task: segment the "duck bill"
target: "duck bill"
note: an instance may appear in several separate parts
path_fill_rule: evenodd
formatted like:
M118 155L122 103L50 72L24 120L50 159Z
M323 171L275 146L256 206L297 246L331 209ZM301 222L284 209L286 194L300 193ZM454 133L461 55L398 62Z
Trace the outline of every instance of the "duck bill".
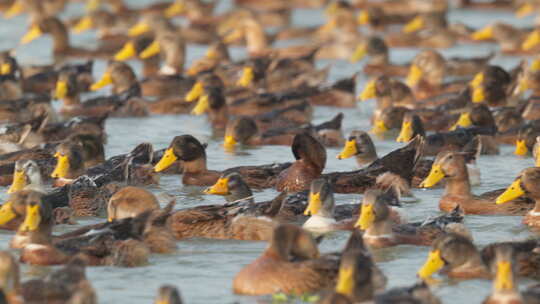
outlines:
M205 113L209 108L209 100L208 95L204 95L200 97L196 105L192 110L191 113L195 115L201 115Z
M4 15L4 19L9 19L18 16L23 13L24 9L24 7L21 0L16 0L9 8Z
M536 30L535 30L527 36L525 40L522 44L521 46L522 50L527 51L531 50L539 44L540 44L540 31Z
M102 88L111 84L112 84L112 78L110 73L109 72L105 72L102 77L99 81L93 84L92 84L90 89L93 91L96 91Z
M495 279L494 286L497 291L510 291L514 290L514 286L512 270L512 266L510 262L506 261L498 261L497 264L496 274Z
M366 50L366 46L363 44L361 44L357 46L354 51L350 58L350 62L353 63L355 63L363 59L365 56L367 52Z
M206 194L219 195L227 195L229 194L228 183L228 178L219 178L217 182L212 186L204 190L205 195Z
M375 220L375 214L373 208L373 204L362 204L360 217L359 218L354 227L358 227L362 230L367 230L372 225Z
M155 39L140 55L139 57L142 59L147 59L154 56L159 54L161 51L161 47L159 42Z
M10 74L12 69L11 70L11 65L8 63L4 63L0 65L0 75L6 75Z
M470 113L466 112L465 112L461 114L458 120L450 129L451 130L455 130L459 127L461 127L466 128L471 126L472 124L471 118L470 117Z
M372 133L378 136L381 136L389 130L384 121L380 120L376 120L372 129L371 130Z
M0 225L4 225L8 223L16 217L17 215L13 210L13 208L12 203L8 201L9 202L4 203L0 208Z
M95 11L100 8L101 2L100 0L89 0L86 5L85 8L85 9L87 12L91 12Z
M114 57L114 60L119 61L125 61L136 56L136 49L134 43L131 41L125 44L120 51L117 52Z
M496 204L503 204L518 198L524 195L526 193L525 192L521 186L521 182L522 182L521 178L517 178L500 196L498 196L496 200Z
M27 183L26 176L24 170L16 170L13 177L13 181L10 187L7 192L8 194L14 193L21 190L25 187Z
M469 83L470 87L474 89L478 87L483 83L484 79L484 73L480 72L481 73L477 73L471 82Z
M483 87L481 86L474 88L473 93L472 99L473 103L480 103L484 101L485 99L485 92Z
M423 72L417 65L413 64L410 68L406 81L407 84L412 87L416 86L419 82L423 75Z
M235 29L234 29L228 34L223 38L223 42L227 44L230 44L235 42L238 41L243 38L244 34L242 29L241 28L237 28Z
M488 40L493 38L493 27L491 26L487 26L489 27L486 27L473 33L471 37L474 40L479 41L484 40Z
M154 170L156 172L160 172L170 167L174 162L178 160L177 156L174 153L173 148L168 148L158 163L155 165Z
M309 203L307 207L304 212L304 215L314 215L318 213L321 208L322 204L320 196L320 193L310 193L309 199Z
M237 142L233 136L231 135L226 135L225 137L223 146L228 150L232 150L236 146Z
M21 44L27 44L43 35L43 33L39 27L38 25L33 25L30 29L21 39Z
M514 153L515 155L520 156L526 156L528 153L528 149L525 140L517 140L516 143L516 147Z
M358 99L362 101L365 101L376 97L376 91L375 80L372 80L368 82L359 96Z
M58 99L62 99L66 97L68 92L68 87L67 82L63 81L59 81L56 83L55 92L55 97Z
M405 25L403 29L403 32L406 33L412 33L416 32L420 30L424 27L424 21L422 17L418 16L416 17Z
M343 149L336 157L338 159L344 159L349 158L357 154L358 154L358 152L356 144L356 140L352 139L347 141Z
M51 173L51 177L56 178L65 178L67 175L69 171L70 166L69 163L69 157L66 155L62 155L56 152L55 156L57 159L57 163L55 168L52 174Z
M354 285L354 272L352 267L340 267L338 277L338 279L335 290L336 292L347 296L352 295L352 293Z
M540 59L538 59L534 60L531 64L530 69L532 72L536 72L540 71Z
M150 31L150 27L148 24L141 22L138 23L129 29L128 34L128 36L133 37L138 36Z
M86 16L82 18L81 18L77 24L73 27L73 31L78 34L86 31L92 28L93 26L93 22L91 18L92 17Z
M204 93L204 89L203 84L199 81L198 80L187 94L185 98L185 99L187 102L191 102L196 100Z
M41 221L40 208L40 206L36 204L33 205L27 205L26 210L26 214L24 222L21 225L19 229L22 231L36 231Z
M205 56L208 59L214 60L219 58L219 55L217 50L213 48L210 48L206 51Z
M243 87L247 87L251 85L253 81L254 77L253 68L251 67L244 67L243 70L242 74L240 78L237 82L236 84L239 86Z
M182 14L185 12L185 5L184 3L179 1L176 1L168 7L165 11L165 15L167 18L171 18Z
M533 13L534 9L534 7L532 4L528 3L525 3L519 7L515 13L515 16L518 18L523 18Z
M414 132L413 133L412 123L408 121L404 121L402 124L402 125L399 136L397 137L396 142L403 143L408 142L412 139Z
M436 164L434 164L431 169L427 177L421 182L420 187L423 188L429 188L434 186L439 182L445 177L445 175L440 165Z
M358 16L357 21L359 25L365 25L369 24L370 20L368 12L365 10L363 10Z
M427 279L444 267L444 263L445 264L440 255L440 251L438 250L434 250L436 251L430 251L429 255L426 261L419 271L417 273L420 278L424 280Z

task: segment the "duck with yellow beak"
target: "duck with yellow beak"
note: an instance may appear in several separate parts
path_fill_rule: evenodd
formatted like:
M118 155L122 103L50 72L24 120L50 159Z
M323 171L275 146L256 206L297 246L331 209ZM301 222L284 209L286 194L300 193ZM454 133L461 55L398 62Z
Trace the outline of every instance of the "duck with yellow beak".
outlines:
M497 192L489 192L479 195L472 195L469 178L469 174L465 162L469 154L450 151L443 151L438 154L434 161L428 176L421 182L420 187L429 188L434 186L444 179L446 183L444 195L439 199L439 208L443 211L450 212L459 206L463 210L465 214L487 214L510 215L523 215L532 208L531 202L523 199L519 200L515 200L506 205L497 205L493 203L496 197Z
M490 261L488 261L493 278L493 286L491 294L485 299L484 303L499 303L503 302L526 303L528 302L523 302L523 298L518 289L516 282L515 257L516 253L514 251L513 247L508 244L501 244L495 248L494 258Z
M537 185L540 180L540 167L531 167L523 170L510 186L501 194L497 198L495 202L498 205L507 203L520 198L528 198L534 201L534 208L527 213L524 218L523 221L526 225L534 227L540 227L540 192Z
M540 131L535 128L534 126L530 125L525 125L520 131L518 135L516 140L514 154L521 157L525 157L531 154L534 150L534 146L536 143L536 138L540 135Z
M343 149L336 157L338 159L346 159L351 157L355 157L358 165L360 167L368 166L376 160L378 159L376 149L371 138L367 132L356 130L351 132Z
M380 114L375 117L372 128L370 132L379 137L380 138L384 138L387 136L397 136L395 131L399 130L403 122L403 119L406 113L412 111L408 108L400 106L391 106L382 110Z
M15 164L15 169L13 177L13 181L7 193L11 194L23 190L31 190L40 192L44 192L44 188L42 182L41 173L37 163L31 160L18 160Z
M401 224L397 224L393 223L390 217L391 211L389 204L392 200L392 196L379 190L369 190L364 193L360 216L355 226L364 231L363 239L365 243L375 248L389 247L404 244L423 246L429 246L436 237L444 233L450 224L455 225L463 221L463 216L458 208L451 213L421 223Z
M439 236L433 243L427 258L424 264L419 270L417 274L419 278L425 281L429 279L436 273L445 273L448 277L464 279L485 278L489 278L490 274L483 261L479 251L468 236L462 234L452 233L447 233Z
M236 172L231 172L222 175L215 184L203 191L205 194L218 195L224 196L228 203L235 203L239 202L254 203L253 194L249 186L245 182L241 176L241 175Z
M243 116L236 119L231 120L227 123L223 145L226 151L233 151L238 144L243 145L251 145L262 144L262 139L256 136L258 132L258 128L255 122L252 118ZM292 136L291 139L288 145L292 144Z
M44 238L49 238L54 224L54 219L52 216L52 209L49 203L42 202L42 193L32 191L28 193L24 201L24 219L10 243L10 248L24 248L27 244L39 243Z
M156 304L180 304L184 303L181 296L180 292L177 288L177 287L170 285L162 285L159 289L156 298L154 302Z
M51 175L55 180L54 185L57 186L62 186L70 183L85 172L83 153L81 146L77 144L69 142L64 142L57 146L55 156L57 163Z
M325 179L319 178L312 181L309 194L308 205L303 214L311 217L303 224L303 228L313 233L322 234L336 230L336 221L334 217L334 195L330 184Z

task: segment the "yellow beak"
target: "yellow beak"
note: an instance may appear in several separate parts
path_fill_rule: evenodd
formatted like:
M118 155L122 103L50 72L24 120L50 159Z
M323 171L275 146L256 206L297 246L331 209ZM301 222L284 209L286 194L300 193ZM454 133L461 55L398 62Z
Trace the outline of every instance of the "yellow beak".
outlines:
M527 148L525 140L517 140L516 143L516 148L514 152L515 155L522 156L526 156L528 153L528 148Z
M238 143L232 135L226 135L224 141L224 146L226 149L230 149L234 148L234 146Z
M0 65L0 75L7 75L11 73L11 65L8 63L4 63Z
M438 250L434 250L436 251L430 251L428 258L425 263L422 267L418 272L418 276L422 279L426 279L430 277L436 272L440 270L444 265L444 261L442 259L440 255L440 251Z
M493 37L493 28L492 26L488 26L484 28L473 33L471 38L474 40L480 41L481 40L485 40L492 39Z
M66 155L62 155L57 152L55 156L57 159L57 163L55 168L52 174L51 173L51 177L56 178L65 178L67 175L69 171L70 166L69 163L69 157Z
M515 13L515 16L518 18L522 18L527 16L534 12L534 6L529 3L523 3L525 4L521 5Z
M30 29L21 39L21 44L26 44L40 37L43 33L38 25L33 25Z
M336 157L338 159L344 159L349 158L359 153L358 152L356 145L356 140L354 139L352 139L347 141L343 149Z
M240 28L237 28L228 34L223 38L223 42L227 44L230 44L238 40L242 39L244 35L244 31Z
M355 63L361 60L365 56L367 52L365 44L359 44L355 49L353 53L350 58L350 62L353 63Z
M482 72L479 73L478 72L470 83L470 87L474 89L480 86L484 80L484 73Z
M40 209L39 205L35 204L37 205L27 205L26 210L26 216L24 221L21 225L19 229L21 231L35 231L38 227L41 221Z
M201 115L205 113L209 108L209 99L208 95L204 95L200 97L196 105L192 110L191 113L195 115Z
M114 60L119 61L124 61L136 56L136 49L134 44L131 40L125 44L124 45L121 50L116 53L114 57Z
M156 172L160 172L166 169L172 165L178 159L177 157L174 153L173 148L168 148L158 163L155 165L154 170Z
M468 112L462 112L460 116L456 123L449 129L451 130L455 130L459 127L465 127L463 128L469 127L473 124L471 119L470 117L470 113Z
M383 120L376 120L372 129L371 132L378 136L382 135L389 130L386 126Z
M497 263L497 269L495 279L495 289L499 291L510 291L514 289L513 277L512 272L511 263L506 261L501 261Z
M92 85L90 89L93 91L99 90L100 89L111 84L112 84L112 78L110 73L109 72L105 72L100 80Z
M363 203L361 209L361 214L358 220L355 225L355 227L359 227L362 230L367 230L372 225L375 220L375 214L373 210L373 204L367 204Z
M521 184L522 181L521 178L517 178L501 195L497 197L496 202L495 200L496 204L503 204L513 200L522 196L525 194L525 191L522 189Z
M179 1L176 1L168 7L165 11L165 15L167 18L171 18L173 17L181 14L184 13L185 9L185 5L184 3Z
M202 83L198 81L197 81L188 93L185 98L185 99L187 102L191 102L198 99L204 92L204 88Z
M365 101L376 97L376 85L375 87L376 81L374 80L370 80L365 86L363 90L359 96L358 99L362 101Z
M534 72L540 71L540 59L535 59L537 60L533 60L532 64L531 62L530 70Z
M416 86L422 78L423 74L423 72L417 65L413 64L410 68L406 81L407 84L412 87Z
M129 29L128 34L131 38L132 37L138 36L147 32L150 31L150 26L147 24L143 22L140 22L138 23Z
M321 208L322 204L320 197L320 193L310 193L309 199L309 203L307 207L304 212L304 215L314 215L318 213Z
M352 268L350 267L340 267L338 277L338 279L335 290L336 292L346 296L348 296L352 295L354 284L354 272Z
M13 211L13 209L12 202L7 201L0 208L0 225L2 225L6 224L16 217L17 214Z
M24 170L16 170L13 177L13 181L7 193L11 194L16 192L22 190L27 184L26 174L25 174Z
M477 86L479 87L474 88L473 92L472 101L475 103L480 103L484 101L485 99L485 95L484 88L481 86Z
M57 81L55 91L55 95L56 99L62 99L66 97L68 92L68 87L67 82L63 81Z
M536 30L533 30L526 38L522 44L521 47L523 50L527 51L532 49L540 43L540 31Z
M219 195L227 195L229 194L228 183L228 178L220 178L214 185L204 190L204 193L208 194Z
M424 27L424 20L422 17L418 16L416 17L405 25L403 29L403 32L406 33L412 33L418 31Z
M16 0L10 7L6 12L4 15L4 18L9 19L15 17L19 15L24 11L24 7L21 0Z
M404 142L402 143L409 142L412 138L414 133L413 130L412 126L412 122L408 121L403 121L400 133L396 140L396 142Z
M73 27L73 31L76 33L81 33L92 28L93 26L93 22L91 18L92 17L86 16L82 18L81 18L77 24Z
M252 82L254 78L253 68L251 67L244 67L243 70L241 78L237 81L236 85L243 87L248 87Z
M146 59L154 56L160 53L161 51L160 43L159 43L156 38L139 56L141 59Z
M86 5L85 10L88 12L92 12L98 10L100 6L100 0L88 0Z
M358 16L358 17L357 21L359 25L365 25L369 24L370 20L368 12L365 10L363 10Z
M421 182L420 187L427 188L433 187L434 186L445 177L445 175L441 167L441 165L435 164L434 164L431 169L429 173L429 174L425 180Z

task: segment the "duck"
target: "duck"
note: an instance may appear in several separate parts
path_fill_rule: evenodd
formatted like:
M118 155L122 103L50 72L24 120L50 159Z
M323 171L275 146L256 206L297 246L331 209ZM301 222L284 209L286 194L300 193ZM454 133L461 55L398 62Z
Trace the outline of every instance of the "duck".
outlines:
M32 160L17 160L15 163L15 170L13 176L13 181L10 187L7 192L8 194L15 193L22 190L29 190L41 192L45 192L40 169L36 162Z
M141 54L155 41L151 36L142 35L130 39L126 41L118 52L114 56L114 60L124 62L134 58L138 58L142 64L142 75L145 77L151 77L155 76L159 73L160 65L160 57L156 54L148 55L141 59Z
M299 227L291 224L281 224L275 228L272 238L264 252L256 259L237 273L233 281L233 290L234 294L256 295L272 294L278 292L300 294L308 292L313 292L333 286L338 273L339 259L332 255L321 255L314 240L311 235Z
M57 161L54 171L50 176L57 180L53 183L57 186L61 186L74 181L78 177L85 173L83 154L81 146L77 144L69 142L64 142L56 147L56 152L54 155Z
M445 192L439 201L439 207L442 211L449 212L458 206L466 214L486 214L509 215L524 215L532 209L533 205L532 201L525 199L514 200L510 203L496 205L494 201L496 197L502 191L494 191L485 193L478 196L471 194L469 178L465 163L465 156L459 152L445 151L441 151L437 156L434 161L429 174L419 186L426 188L432 187L442 180L446 180Z
M383 194L380 190L367 190L364 194L361 210L361 214L355 226L364 231L363 236L364 242L372 248L380 248L394 246L402 244L425 246L429 246L440 234L445 234L448 230L455 229L452 226L459 224L463 221L463 217L460 213L459 208L454 210L449 216L443 215L443 216L419 223L393 225L390 219L390 209L388 205L388 196Z
M345 144L342 151L335 157L340 160L349 158L354 156L359 167L365 167L370 165L379 158L378 157L375 146L371 138L367 132L359 130L353 130L349 135Z
M179 160L182 164L183 172L182 181L184 185L211 186L216 182L221 174L220 172L207 169L205 147L194 137L190 135L182 135L174 138L159 161L154 165L154 172L160 172L165 170ZM227 169L238 171L243 177L250 187L259 188L264 188L273 187L279 178L278 174L290 166L290 163L279 164L258 166L246 166Z
M396 64L390 62L389 55L389 51L388 47L383 39L377 36L369 36L367 41L358 45L351 56L350 61L354 63L359 61L366 56L368 56L367 62L363 69L364 73L368 75L382 75L400 77L405 77L408 72L408 65Z
M383 76L379 76L369 81L365 86L358 98L362 101L366 101L375 98L376 100L376 108L373 114L373 120L376 120L383 110L392 106L410 108L414 108L416 104L416 100L412 91L405 83L384 75Z
M25 282L20 282L20 275L19 264L13 255L6 251L1 251L0 254L1 267L0 271L2 279L0 284L8 303L18 303L39 301L56 302L69 302L74 301L80 295L84 295L85 303L92 304L98 303L96 293L90 281L86 276L85 271L85 262L78 258L74 258L64 266L49 273L46 277L39 279L32 279ZM54 294L49 291L55 290Z
M162 285L158 290L158 292L156 298L154 302L156 304L181 304L183 303L182 298L180 292L177 287L176 287L172 285Z
M527 36L528 32L517 28L508 24L500 22L496 22L487 26L474 32L471 37L473 40L480 41L488 40L497 42L503 54L512 55L519 55L534 54L534 52L538 50L538 47L533 47L531 42L527 41Z
M110 222L121 219L128 218L132 218L142 213L160 208L157 198L150 192L142 188L131 186L126 186L117 191L109 200L107 206L108 221Z
M414 13L408 13L399 12L387 13L385 9L386 8L374 6L370 6L365 9L361 10L358 15L357 20L360 26L368 26L372 29L378 31L383 31L387 26L395 24L404 24L410 21L414 18Z
M523 169L514 181L503 193L499 195L495 201L498 205L507 203L519 197L526 196L535 202L534 208L527 213L523 219L523 223L534 228L540 226L540 214L538 210L540 210L540 205L537 204L536 183L540 176L540 171L535 167Z
M193 76L198 74L202 72L211 70L221 65L226 65L231 64L231 58L227 46L220 40L209 45L206 51L204 56L193 62L192 64L186 72L188 75Z

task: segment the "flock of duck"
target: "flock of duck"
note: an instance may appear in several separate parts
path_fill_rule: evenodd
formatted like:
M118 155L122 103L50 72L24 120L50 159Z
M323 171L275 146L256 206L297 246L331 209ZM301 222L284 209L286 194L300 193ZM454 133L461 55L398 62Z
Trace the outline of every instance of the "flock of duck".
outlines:
M120 0L87 0L84 15L63 21L57 16L73 3L67 0L7 0L0 3L4 18L27 14L29 31L20 39L20 47L48 34L52 37L53 66L22 65L12 51L0 52L0 119L5 124L0 135L0 185L8 187L9 198L0 206L0 228L14 232L9 247L17 250L0 251L0 303L96 303L98 293L84 274L87 266L136 267L146 265L152 255L176 253L178 241L195 238L267 241L268 247L233 277L232 292L242 295L273 295L278 302L283 294L318 303L441 303L430 289L435 274L461 279L493 279L493 289L486 292L486 303L540 303L540 285L519 289L518 277L540 278L540 239L508 240L478 248L464 222L467 215L519 215L530 229L540 228L540 98L540 36L540 28L518 28L497 21L477 29L446 20L451 8L458 7L488 14L496 10L516 11L517 18L540 11L540 2L531 0L454 1L404 0L400 1L338 0L236 0L227 12L215 12L216 1L186 0L159 2L136 10ZM143 117L164 114L205 115L214 134L222 139L224 149L234 155L238 147L272 145L291 146L290 162L234 167L218 172L207 167L207 144L189 134L175 136L168 147L155 151L151 143L142 143L120 155L105 157L107 117ZM475 196L470 188L480 183L477 158L500 153L499 145L514 145L518 157L534 156L536 166L516 171L507 188ZM417 284L386 290L387 278L372 257L373 250L405 244L425 247L425 264L417 271ZM200 186L200 194L224 196L224 203L175 209L174 199L164 205L149 189L163 174L181 175L183 185ZM343 113L321 124L312 123L314 107L356 108L358 100L375 100L371 131L354 130L345 138L342 131ZM420 222L408 222L399 207L415 200L416 189L441 187L446 188L432 217ZM356 74L329 84L326 79L331 69L316 66L317 59L365 61L362 72L370 80L356 97ZM481 58L445 58L438 50L460 44L487 43L498 43L498 51ZM296 8L324 9L324 22L322 26L303 27L291 26L291 15ZM359 169L326 173L327 147L342 147L337 159L356 158ZM63 265L41 278L20 282L19 263L34 265ZM346 247L324 254L317 247L331 232L351 231ZM70 45L70 36L94 29L98 46L87 50ZM420 48L410 64L391 63L390 50L401 47ZM160 287L155 303L181 303L180 291L173 284ZM489 63L494 56L523 55L522 63L509 70ZM404 146L380 157L372 138L397 141ZM101 217L99 224L79 225L62 234L52 233L55 225L76 225L79 217ZM187 44L207 45L206 54L187 67ZM337 203L333 193L362 194L360 203ZM93 75L93 58L109 60L103 75ZM229 47L246 47L247 58L234 61L229 54ZM257 190L275 188L275 199L257 201ZM273 47L274 41L302 41L290 47ZM127 60L141 62L141 75L137 75ZM51 100L62 101L59 108L52 106ZM84 96L97 91L98 97ZM102 89L111 86L107 95Z

